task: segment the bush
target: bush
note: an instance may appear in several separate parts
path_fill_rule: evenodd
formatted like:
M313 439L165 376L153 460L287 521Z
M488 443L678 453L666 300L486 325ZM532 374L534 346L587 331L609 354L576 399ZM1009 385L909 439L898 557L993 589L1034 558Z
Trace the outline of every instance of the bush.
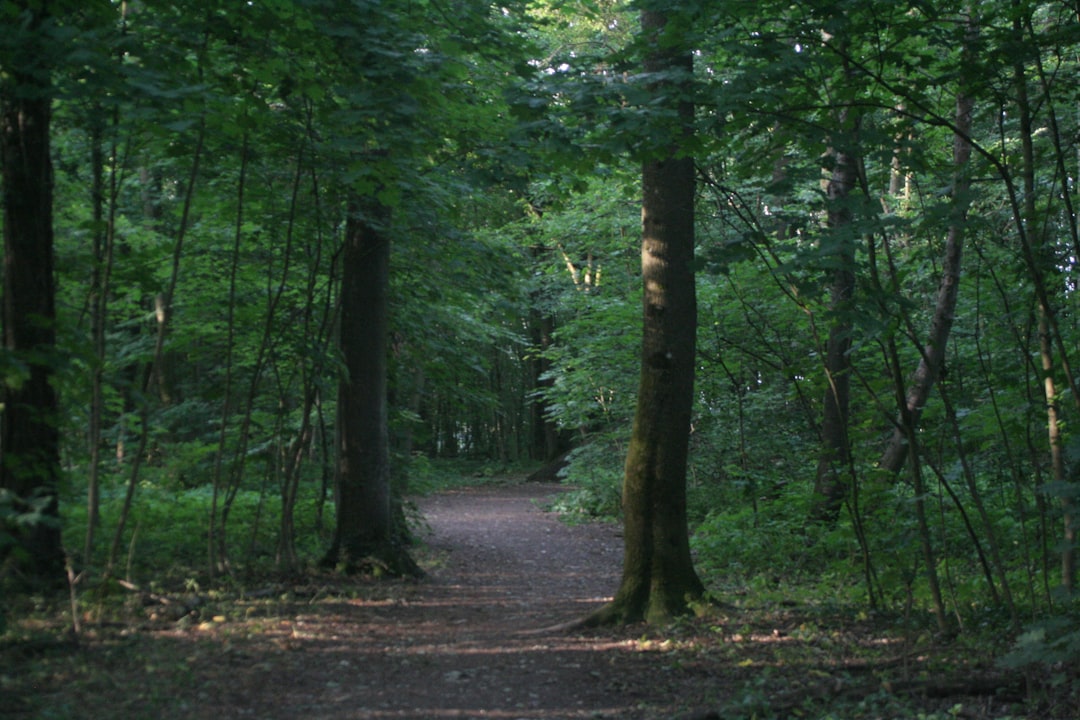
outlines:
M624 454L616 445L602 438L598 438L570 452L565 468L560 471L560 475L572 487L569 491L560 495L548 508L569 518L588 519L617 519L621 512L621 491Z
M121 567L129 563L134 576L189 575L207 564L207 531L213 499L212 486L203 486L186 490L161 488L148 484L138 487L122 541L124 554L117 560ZM226 529L226 536L231 557L235 564L253 570L272 569L278 545L282 501L276 492L261 493L255 490L240 490L233 501ZM326 540L321 528L332 527L332 517L318 518L319 492L314 485L304 484L294 512L297 550L302 557L316 557L323 551ZM126 490L121 487L103 488L101 499L101 528L98 532L97 560L103 559L118 522ZM78 543L85 534L87 521L85 506L73 498L65 507L65 535L69 544ZM333 513L332 503L324 506L325 514ZM224 499L218 497L219 513Z
M999 666L1010 669L1019 669L1032 666L1042 666L1054 672L1063 672L1065 668L1073 668L1074 676L1070 679L1074 682L1080 679L1076 674L1076 668L1080 667L1080 613L1075 612L1042 619L1026 626L1025 630L1015 641L1011 650L998 661ZM1063 675L1060 680L1066 679Z
M726 509L712 509L694 531L690 540L697 566L706 584L740 592L771 593L775 590L794 585L806 587L811 594L819 591L831 602L862 593L858 588L859 573L852 570L859 556L857 542L849 526L842 523L834 530L806 524L807 495L797 489L784 489L774 498L760 500L755 508L731 502ZM789 589L782 592L779 599L790 599Z

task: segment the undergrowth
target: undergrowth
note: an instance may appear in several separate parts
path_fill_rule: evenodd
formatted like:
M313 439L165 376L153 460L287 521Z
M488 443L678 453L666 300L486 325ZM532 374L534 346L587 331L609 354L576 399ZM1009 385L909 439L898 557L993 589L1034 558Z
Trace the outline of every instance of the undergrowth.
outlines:
M905 637L933 636L938 633L910 488L903 484L871 486L863 490L860 507L848 506L834 527L809 522L812 500L809 485L767 473L754 478L736 467L696 467L687 490L692 549L699 574L718 600L752 608L791 604L849 608L851 614L871 612L894 618ZM982 648L1000 669L1026 674L1029 689L1056 699L1080 696L1080 598L1048 595L1037 570L1025 561L1025 529L1006 503L987 506L997 542L1011 554L1004 558L1006 579L1012 592L1012 609L989 586L987 561L971 550L971 528L957 512L939 513L931 530L948 621L957 643ZM621 477L620 456L607 444L598 441L573 453L565 477L571 488L549 506L570 521L618 518ZM878 702L864 697L862 707L852 709L853 717L875 712L889 718L890 696ZM770 717L755 709L752 692L744 709L756 717ZM966 709L928 717L964 716ZM1000 569L992 575L995 586L1002 582Z
M206 571L208 562L207 526L214 500L212 488L167 489L146 485L137 490L115 561L115 573L128 579L197 576ZM260 574L270 572L277 566L280 531L281 496L254 490L239 490L233 499L224 533L234 574ZM325 501L313 490L300 494L294 512L295 542L300 558L314 558L323 550L334 522L333 505ZM80 567L103 568L114 537L123 501L124 488L105 488L102 493L98 551L91 563L80 563ZM76 545L85 535L87 518L85 507L74 502L66 504L64 537L69 544Z

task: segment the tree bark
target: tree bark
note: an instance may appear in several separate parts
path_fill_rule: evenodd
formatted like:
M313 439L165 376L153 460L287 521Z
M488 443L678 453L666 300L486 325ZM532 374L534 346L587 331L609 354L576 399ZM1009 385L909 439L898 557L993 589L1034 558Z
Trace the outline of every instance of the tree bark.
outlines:
M590 618L590 624L638 622L662 623L688 610L689 603L703 595L704 588L694 569L690 553L686 508L686 477L696 350L696 299L693 267L695 178L693 159L678 152L678 138L672 138L669 148L662 157L645 159L642 174L642 224L643 336L640 380L632 436L626 461L623 491L624 533L624 564L621 584L613 600ZM692 73L692 56L687 52L661 46L660 37L669 19L662 13L643 9L640 23L652 50L645 64L646 73L661 73L670 77L654 82L656 99L676 109L686 135L693 117L693 105L680 96L686 88L669 76Z
M338 411L337 520L332 546L323 560L323 566L335 566L349 572L369 570L392 575L415 575L421 573L395 532L391 486L387 393L390 255L390 242L385 230L390 217L389 209L376 200L351 202L346 226L341 296L340 345L346 376L339 382Z
M858 121L854 121L853 128L844 138L845 147L835 146L830 153L833 163L826 191L829 206L828 219L835 265L832 275L829 306L834 316L827 342L824 370L828 384L824 395L821 434L822 445L815 481L815 503L811 511L811 520L835 524L850 489L850 466L851 458L848 431L851 364L851 323L847 316L855 287L855 243L849 199L858 182L859 158L853 148L856 141ZM848 110L841 112L840 124L844 126Z
M53 178L50 154L51 85L44 26L48 20L45 2L17 2L30 21L22 27L4 30L16 34L11 62L4 62L6 78L0 79L0 158L3 182L2 195L4 251L3 299L4 364L20 363L24 375L19 382L4 382L0 426L0 490L9 491L15 512L37 515L36 523L0 526L0 535L8 533L22 552L5 553L12 569L31 582L59 581L64 562L58 518L59 438L57 423L58 400L51 381L55 371L55 304L53 262Z

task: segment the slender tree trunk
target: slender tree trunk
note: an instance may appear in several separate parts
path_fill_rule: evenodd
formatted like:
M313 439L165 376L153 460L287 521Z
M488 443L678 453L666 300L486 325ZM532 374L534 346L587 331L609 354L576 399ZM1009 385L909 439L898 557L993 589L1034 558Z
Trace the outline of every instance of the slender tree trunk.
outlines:
M1001 586L1001 594L1008 609L1015 629L1019 629L1019 621L1006 565L1002 557L997 530L984 501L977 480L976 474L963 450L961 429L956 410L946 389L946 385L942 384L940 391L949 424L952 429L963 475L973 502L981 520L986 536L994 571ZM954 502L969 528L969 534L982 564L986 569L987 581L992 600L996 605L999 601L998 592L977 536L966 519L966 511L953 493ZM940 483L945 484L944 473L938 473Z
M321 564L339 567L348 572L370 569L396 575L418 575L419 569L396 537L391 493L387 393L390 241L386 231L391 211L376 200L366 202L352 201L346 223L341 300L340 346L346 376L339 382L338 415L337 522L332 545Z
M316 412L321 415L319 407L320 391L317 379L324 369L324 364L318 359L313 362L300 365L304 400L301 412L301 426L288 449L281 488L282 507L276 556L276 564L291 571L297 569L300 564L295 545L296 536L294 515L300 486L304 454L309 453L318 433ZM317 289L319 281L327 271L323 266L324 236L319 231L313 241L307 244L308 270L302 328L303 340L317 348L316 358L325 358L332 331L334 314L330 309L333 299L332 294L326 295L322 316L316 323L316 302L319 296ZM310 199L315 205L315 216L321 217L317 168L311 166L312 183ZM322 504L319 500L319 521L321 525ZM329 274L333 278L333 266Z
M1055 343L1060 351L1059 360L1067 378L1071 378L1065 346L1057 329L1046 276L1056 276L1052 251L1044 235L1035 235L1039 223L1036 202L1034 131L1034 120L1028 93L1028 79L1024 63L1017 62L1014 66L1014 79L1021 140L1023 193L1022 222L1028 234L1029 267L1037 290L1038 334L1040 365L1046 410L1051 475L1055 486L1062 488L1068 477L1063 442L1057 384L1055 378L1058 369L1054 354ZM1072 499L1062 492L1059 496L1063 517L1063 534L1061 546L1061 585L1070 592L1074 589L1076 573L1075 550L1077 532ZM1018 12L1013 21L1017 40L1023 42L1024 21Z
M208 520L207 547L208 569L211 578L226 560L225 554L218 558L218 506L222 491L222 475L223 459L226 453L232 398L234 374L233 358L234 354L236 292L243 224L244 196L248 163L248 136L245 132L241 148L240 171L237 186L237 205L229 279L226 319L226 354L224 360L224 385L219 423L218 444L213 466L211 507Z
M915 495L914 501L922 559L925 566L925 574L932 601L932 605L939 632L945 635L951 634L940 586L933 543L926 511L926 498L928 491L925 485L918 448L909 455L913 487ZM910 440L915 443L913 427L908 424L907 429L911 432Z
M936 382L944 370L946 349L957 305L964 237L970 200L970 181L967 168L972 150L970 139L972 126L973 100L967 93L965 82L957 92L954 123L956 130L953 143L954 180L952 197L953 207L948 229L941 276L927 342L922 349L920 361L906 396L905 405L913 423L917 428L924 407ZM899 420L879 463L879 467L890 475L897 475L904 467L909 446ZM974 41L978 38L975 20L971 17L963 58L972 58Z
M0 78L0 170L2 182L4 257L2 312L5 353L25 365L27 375L20 384L4 384L0 422L0 490L12 493L15 512L37 514L37 520L27 525L0 526L0 533L9 533L26 554L9 565L31 582L54 582L60 579L64 561L58 517L59 439L57 424L58 401L52 382L55 371L55 296L53 266L53 175L50 155L51 83L47 59L51 55L43 29L48 17L45 2L18 2L15 9L24 13L29 20L20 27L7 27L3 32L17 34L15 56L10 63L4 62L4 77Z
M252 368L243 405L243 413L237 433L238 439L234 451L220 512L217 552L218 565L223 569L228 569L229 563L227 536L228 521L234 501L243 483L252 431L253 415L256 410L256 402L264 371L270 361L277 338L274 331L278 308L290 282L294 243L296 235L296 215L299 205L299 195L302 184L305 160L302 151L297 156L289 208L290 212L282 254L283 258L280 277L273 292L269 297L263 323L263 329L255 361ZM273 258L270 259L267 272L268 288L273 279Z
M678 153L674 137L667 156L645 160L642 173L642 223L643 337L640 380L632 436L626 461L623 494L624 530L624 564L621 584L613 600L586 621L591 624L637 622L662 623L687 610L688 603L701 596L704 588L694 569L689 548L686 508L686 475L696 350L696 300L693 268L695 179L693 159ZM692 71L692 55L664 46L661 37L668 20L661 12L642 10L642 29L652 46L645 65L646 72L688 76ZM687 90L678 80L656 80L654 91L658 100L676 108L688 134L693 115L692 104L679 96Z
M100 520L100 455L104 404L103 379L106 345L105 331L107 304L107 275L109 253L107 247L111 233L105 230L104 221L105 213L103 133L103 123L92 118L90 132L91 154L91 202L94 225L93 238L94 266L92 270L89 302L91 343L93 348L94 364L91 370L91 394L87 434L89 453L87 480L87 523L82 562L91 564L96 530Z
M529 349L526 363L530 393L528 403L530 435L528 454L531 459L542 461L545 465L530 476L530 480L545 481L557 480L559 471L567 464L566 452L571 448L571 439L549 416L549 404L543 394L553 386L553 380L547 376L552 364L545 354L553 344L556 320L549 308L552 301L544 287L537 287L530 294L530 307L528 321L531 345ZM554 251L541 243L531 246L531 254L534 262L538 263L549 260Z
M116 221L122 161L114 161L108 172L108 195L106 199L104 138L105 124L103 119L91 118L92 201L94 224L94 251L95 265L92 279L91 318L91 338L95 364L92 370L91 405L88 431L90 454L87 484L87 529L84 543L83 564L92 564L96 532L100 523L100 479L105 407L104 390L104 372L106 361L108 313L115 254ZM108 155L117 160L119 152L117 133L120 123L119 105L114 103L110 116L111 128ZM125 3L120 10L121 35L126 33L127 7ZM105 111L103 104L95 103L91 112L100 113ZM122 51L118 51L117 61L122 61Z
M529 322L532 346L529 362L532 397L530 405L532 437L530 455L534 459L549 463L553 461L566 449L565 444L557 426L548 416L548 404L541 394L552 385L552 380L546 375L550 368L551 362L544 356L544 352L550 348L555 327L554 318L547 312L534 307L530 312ZM534 303L540 302L534 296ZM534 247L534 255L538 252Z
M90 312L91 316L91 340L94 358L91 379L91 399L88 436L90 454L87 483L87 530L84 543L83 563L92 564L96 532L100 521L100 477L103 442L105 404L104 397L109 301L112 290L111 282L115 255L115 233L120 173L115 165L108 171L107 198L104 141L105 123L91 120L92 207L95 227L93 239L95 264L91 282ZM114 131L109 144L109 155L115 158L119 151ZM119 126L119 110L114 107L111 118L113 131ZM94 111L103 112L103 107L95 106Z
M834 147L831 153L833 164L826 192L829 205L828 220L832 242L836 246L829 304L833 316L826 348L824 371L828 385L824 396L821 432L822 447L815 479L815 504L811 511L811 520L832 524L836 522L852 481L850 475L851 457L848 433L851 365L851 322L848 315L855 288L855 251L850 204L851 193L857 187L859 176L859 158L855 150L859 121L855 119L843 139L845 146ZM842 110L840 125L848 125L848 110Z
M172 317L172 304L178 282L185 241L190 219L195 186L198 179L207 130L205 116L200 120L188 183L184 196L184 201L171 259L170 275L166 289L160 296L160 311L158 315L153 357L140 382L140 436L138 446L131 463L125 495L119 518L112 538L105 574L111 575L118 557L125 527L131 511L142 463L146 455L150 432L149 423L150 418L149 389L156 375L153 368L162 363L165 353L165 343Z

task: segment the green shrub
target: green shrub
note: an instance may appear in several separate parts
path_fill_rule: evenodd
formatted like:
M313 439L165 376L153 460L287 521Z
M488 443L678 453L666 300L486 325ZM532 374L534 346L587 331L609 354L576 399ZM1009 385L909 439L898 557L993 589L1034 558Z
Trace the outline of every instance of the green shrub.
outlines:
M1042 666L1058 673L1061 667L1077 668L1080 664L1080 614L1075 607L1071 613L1048 617L1029 624L1014 642L1011 650L997 661L1000 667L1011 669L1018 669L1033 666ZM1080 680L1079 676L1071 679L1075 681Z
M569 453L567 465L560 471L560 475L571 489L561 494L548 508L569 518L588 519L617 519L621 511L621 491L624 454L610 439L599 437Z
M164 489L145 483L137 489L122 540L121 557L116 560L124 568L130 563L133 576L155 577L196 574L207 564L209 520L213 503L213 488L207 485L190 489ZM235 566L255 570L267 570L273 568L280 530L281 498L276 492L261 493L255 490L239 490L230 508L225 537L230 556ZM316 557L323 551L327 538L322 530L333 525L331 503L325 504L323 511L326 515L319 521L319 488L306 483L301 488L294 514L297 550L302 557ZM95 560L103 561L119 520L126 488L108 487L101 492L101 522ZM84 504L73 498L64 508L65 536L69 545L78 545L86 531L86 510ZM218 497L218 513L223 505L223 497Z

